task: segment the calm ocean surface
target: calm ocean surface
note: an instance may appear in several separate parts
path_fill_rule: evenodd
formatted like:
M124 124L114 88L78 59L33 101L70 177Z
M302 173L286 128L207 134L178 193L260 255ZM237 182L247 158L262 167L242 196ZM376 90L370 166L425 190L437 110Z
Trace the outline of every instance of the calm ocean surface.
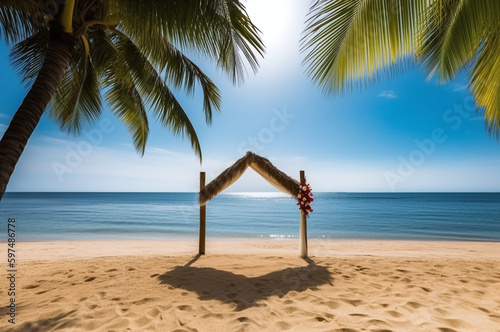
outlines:
M0 216L6 229L8 218L16 217L16 236L18 241L34 240L38 241L78 239L196 239L198 234L199 210L196 193L7 193L0 204ZM437 240L500 241L500 193L315 193L314 211L308 220L309 238L344 239L400 239ZM295 200L289 196L277 193L231 193L220 195L207 204L207 237L230 238L292 238L298 236L300 214ZM5 242L7 233L5 228L0 240Z

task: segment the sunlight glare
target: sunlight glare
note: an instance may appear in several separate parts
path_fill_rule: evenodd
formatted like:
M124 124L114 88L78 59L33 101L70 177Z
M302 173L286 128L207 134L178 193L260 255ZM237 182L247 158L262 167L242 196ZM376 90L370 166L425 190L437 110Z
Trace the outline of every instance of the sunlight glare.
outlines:
M286 37L293 25L293 6L290 6L290 2L286 0L248 0L246 4L247 11L251 20L259 29L262 33L264 42L268 46L282 42L288 39Z

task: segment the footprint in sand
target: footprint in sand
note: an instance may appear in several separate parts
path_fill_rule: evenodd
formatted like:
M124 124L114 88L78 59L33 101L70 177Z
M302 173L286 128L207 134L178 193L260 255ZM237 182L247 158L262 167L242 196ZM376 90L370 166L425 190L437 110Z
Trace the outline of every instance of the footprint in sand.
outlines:
M360 267L359 265L355 267L355 270L359 272L361 272L365 270L369 270L369 268L361 266Z
M457 330L450 328L445 327L441 327L437 329L441 332L458 332Z
M292 326L292 325L284 321L279 321L277 322L276 322L275 326L280 330L287 330L291 328Z
M345 298L341 298L341 300L356 307L357 306L358 306L364 302L361 300L357 300Z
M386 312L391 316L395 318L399 318L403 316L404 315L394 310L391 310Z
M349 316L356 317L368 317L368 315L360 313L352 313L350 314L349 315Z
M66 298L62 297L57 297L57 298L51 301L51 303L55 303L60 302Z
M413 309L417 309L423 306L423 305L417 302L409 301L411 302L407 302L405 306L407 306Z
M153 302L159 300L159 298L150 298L147 297L143 298L143 299L132 302L132 304L137 305L141 305L145 304L149 302Z
M470 325L466 322L460 319L453 318L447 319L442 318L438 318L435 320L444 324L449 327L443 327L448 329L450 330L444 330L442 331L449 332L456 331L455 328L459 329L462 331L470 331L472 326Z
M161 314L163 312L157 307L155 307L146 312L146 316L151 317L149 318L153 318Z
M288 306L284 308L283 311L288 315L292 314L298 311L300 311L300 309L298 307L294 306Z
M34 284L30 285L23 287L23 289L33 289L38 287L42 285L39 284Z
M489 316L491 320L500 322L500 315L490 314Z
M192 311L192 307L189 305L180 305L176 307L178 310L185 311Z

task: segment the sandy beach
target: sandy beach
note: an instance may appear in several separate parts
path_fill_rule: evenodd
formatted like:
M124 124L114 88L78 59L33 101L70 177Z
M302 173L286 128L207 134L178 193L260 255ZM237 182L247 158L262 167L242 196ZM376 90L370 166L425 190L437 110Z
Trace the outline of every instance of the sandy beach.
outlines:
M500 331L500 243L456 242L362 241L309 241L310 260L298 258L298 241L214 240L208 239L206 256L197 257L197 241L98 241L17 243L16 304L15 326L8 322L9 280L3 276L0 291L2 300L0 331L307 331L494 331ZM5 272L8 267L3 261L0 268Z

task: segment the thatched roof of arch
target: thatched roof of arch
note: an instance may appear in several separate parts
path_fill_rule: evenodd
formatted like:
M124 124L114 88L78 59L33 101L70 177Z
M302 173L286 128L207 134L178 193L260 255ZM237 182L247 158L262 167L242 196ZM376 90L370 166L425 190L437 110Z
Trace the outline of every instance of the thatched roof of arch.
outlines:
M272 185L278 189L286 193L296 197L299 192L299 182L278 169L267 159L260 156L252 152L247 152L245 156L236 161L233 165L226 169L222 173L209 183L199 192L199 203L203 206L210 200L230 186L241 177L248 167L250 167L265 179Z

